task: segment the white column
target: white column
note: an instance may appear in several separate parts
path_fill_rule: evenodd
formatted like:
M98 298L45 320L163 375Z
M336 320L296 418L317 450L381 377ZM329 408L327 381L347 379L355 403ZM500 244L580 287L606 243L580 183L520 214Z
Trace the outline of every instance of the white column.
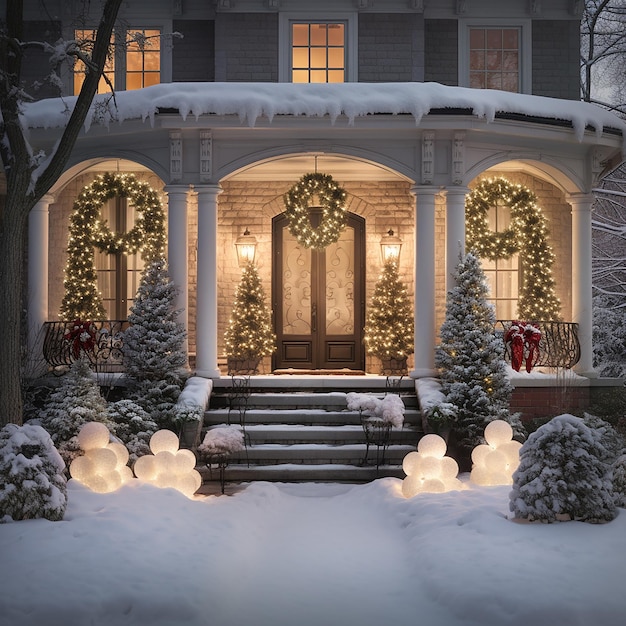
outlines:
M219 378L220 372L217 363L217 257L218 195L223 191L218 184L208 185L194 186L198 196L198 242L197 265L197 299L196 322L196 371L197 375L209 378Z
M446 289L449 290L454 286L454 271L460 260L465 254L465 202L466 196L469 192L469 188L458 186L460 187L448 187L446 195Z
M592 322L592 228L591 211L594 198L592 194L581 194L570 194L566 199L572 207L572 321L578 323L579 338L581 351L580 361L574 368L579 374L592 377L598 375L593 371Z
M168 195L168 269L170 277L179 291L175 304L176 309L180 309L178 320L188 332L188 211L187 203L190 188L186 185L168 185L163 189ZM186 339L183 349L188 355L188 343Z
M49 205L55 201L53 195L45 194L30 211L28 223L28 271L27 275L28 285L28 336L29 368L33 370L31 373L35 374L39 367L43 365L43 324L48 320L49 296L48 290L49 268Z
M435 324L435 199L440 189L433 187L416 185L411 188L411 193L416 196L415 245L415 294L414 317L415 326L414 353L415 364L411 376L415 378L435 375L434 354L436 333Z

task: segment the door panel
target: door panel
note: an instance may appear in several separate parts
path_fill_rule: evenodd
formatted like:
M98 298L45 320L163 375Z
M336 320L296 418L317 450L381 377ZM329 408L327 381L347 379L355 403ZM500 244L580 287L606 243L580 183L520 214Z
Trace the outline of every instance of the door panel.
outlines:
M341 368L364 369L364 354L362 344L364 309L364 219L349 213L348 223L339 240L322 251L302 247L289 231L287 218L282 214L273 219L273 307L278 349L274 359L274 368L321 369L336 369ZM319 215L312 215L313 223L319 220Z

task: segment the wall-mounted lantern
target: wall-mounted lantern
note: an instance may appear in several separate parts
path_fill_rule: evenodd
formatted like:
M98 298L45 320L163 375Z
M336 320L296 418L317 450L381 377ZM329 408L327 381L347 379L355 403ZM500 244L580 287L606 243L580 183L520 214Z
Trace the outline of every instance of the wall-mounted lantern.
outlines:
M382 237L380 242L382 263L384 264L389 261L394 261L398 264L402 245L402 240L394 233L393 229L389 229L389 231Z
M257 244L256 238L249 232L248 228L246 228L243 234L236 239L235 244L237 252L238 264L241 269L249 263L254 263Z

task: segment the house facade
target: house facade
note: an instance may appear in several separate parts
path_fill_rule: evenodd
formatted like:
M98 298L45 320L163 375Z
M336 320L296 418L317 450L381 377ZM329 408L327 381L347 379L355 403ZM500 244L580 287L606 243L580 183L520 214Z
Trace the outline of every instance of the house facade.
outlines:
M161 194L167 217L167 253L170 275L179 288L178 304L188 333L188 353L198 375L217 377L223 372L224 338L241 272L235 244L245 232L256 239L256 262L272 312L278 350L262 364L266 373L294 370L350 370L378 373L381 364L363 350L363 324L382 265L381 244L390 233L402 242L398 269L414 304L415 346L408 367L413 377L433 375L435 347L453 271L467 239L466 199L481 181L500 178L534 192L547 224L555 294L561 305L560 320L577 325L580 354L574 369L592 378L591 243L592 189L604 170L621 159L624 126L617 118L579 102L579 29L581 2L566 0L491 2L487 0L324 0L314 3L291 0L156 0L151 3L123 3L114 35L117 47L108 72L118 103L117 113L99 113L78 140L64 175L30 214L28 312L33 351L45 323L61 319L69 223L79 192L101 173L132 173ZM330 174L344 192L348 221L338 240L322 249L307 248L291 234L284 196L306 173ZM98 284L109 320L125 320L142 266L139 254L96 255ZM517 319L520 294L532 260L517 252L495 261L484 260L499 320ZM36 2L27 2L27 37L55 41L57 37L87 39L96 22L75 21L72 3L59 3L43 17ZM56 130L46 102L37 102L29 111L33 145L46 149L53 144ZM131 230L140 211L119 197L104 204L100 217L117 233ZM491 231L506 232L512 216L503 200L487 214ZM81 86L79 66L59 73L67 96ZM40 64L33 56L27 66L35 73Z

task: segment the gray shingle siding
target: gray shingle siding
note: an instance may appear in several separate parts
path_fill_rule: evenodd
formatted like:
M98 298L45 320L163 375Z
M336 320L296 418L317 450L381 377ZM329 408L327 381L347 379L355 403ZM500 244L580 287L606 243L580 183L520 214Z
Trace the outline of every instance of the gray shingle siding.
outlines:
M215 80L215 24L213 20L174 20L173 25L173 30L182 34L183 38L174 38L172 56L172 81L177 82L210 82Z
M424 39L423 16L416 14L363 14L359 16L358 40L359 58L359 82L390 82L419 81L423 80L424 72L423 61Z
M533 73L532 82L532 91L534 95L538 95L577 100L580 99L579 54L580 46L579 23L574 21L534 20L532 27L532 43L533 47L532 62Z
M216 15L215 32L216 48L215 71L215 81L223 81L278 82L278 15L274 13L240 14L230 14L224 13Z
M458 28L456 20L425 20L425 62L424 81L429 82L437 82L452 86L458 86Z

